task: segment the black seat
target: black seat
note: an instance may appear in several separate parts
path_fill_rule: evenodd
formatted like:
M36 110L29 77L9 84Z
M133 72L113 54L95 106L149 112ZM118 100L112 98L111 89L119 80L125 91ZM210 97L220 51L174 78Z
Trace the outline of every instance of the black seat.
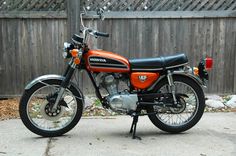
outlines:
M185 65L186 63L187 65L188 60L185 54L177 54L175 55L163 57L153 58L135 59L131 59L129 60L132 72L133 71L157 71L166 69L170 69L180 67Z

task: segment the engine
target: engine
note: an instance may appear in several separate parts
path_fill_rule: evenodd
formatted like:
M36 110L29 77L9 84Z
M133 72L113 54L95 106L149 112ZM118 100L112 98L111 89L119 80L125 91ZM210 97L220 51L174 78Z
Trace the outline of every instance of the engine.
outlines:
M96 75L96 82L100 89L104 88L107 92L108 94L106 97L109 103L110 107L113 111L119 112L126 113L132 110L136 110L138 98L137 99L137 94L131 94L128 92L129 86L128 88L129 80L128 76L120 73L100 73Z

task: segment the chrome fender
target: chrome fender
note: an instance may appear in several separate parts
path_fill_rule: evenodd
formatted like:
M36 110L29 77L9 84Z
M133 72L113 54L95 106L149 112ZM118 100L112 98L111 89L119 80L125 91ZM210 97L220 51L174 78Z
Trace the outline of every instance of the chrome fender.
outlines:
M181 72L175 71L177 72L173 72L173 75L179 75L186 76L192 79L197 83L203 88L207 88L206 84L198 77L191 73L187 72Z
M50 75L45 75L38 77L30 82L25 88L26 91L30 89L34 86L39 83L46 85L48 85L47 82L47 80L58 80L62 81L66 78L65 77L60 75L48 74ZM77 95L74 95L76 98L82 101L84 107L84 97L81 91L77 86L76 84L71 81L70 82L69 86L71 86L76 89L77 93Z
M182 71L175 71L171 74L174 75L186 76L188 77L195 81L197 84L201 86L204 91L204 88L208 88L207 87L202 80L198 77L188 72ZM162 76L147 90L150 91L162 80L166 78L166 79L168 78L164 75Z

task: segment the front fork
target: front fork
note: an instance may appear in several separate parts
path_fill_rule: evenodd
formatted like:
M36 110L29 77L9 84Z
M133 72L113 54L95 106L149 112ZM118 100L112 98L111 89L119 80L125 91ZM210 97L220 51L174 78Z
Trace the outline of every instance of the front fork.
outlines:
M58 95L54 104L52 108L52 109L54 112L57 108L60 100L65 91L65 90L68 86L73 75L76 67L76 65L73 61L71 58L71 61L70 61L68 66L63 76L66 78L62 81L59 92L58 91Z

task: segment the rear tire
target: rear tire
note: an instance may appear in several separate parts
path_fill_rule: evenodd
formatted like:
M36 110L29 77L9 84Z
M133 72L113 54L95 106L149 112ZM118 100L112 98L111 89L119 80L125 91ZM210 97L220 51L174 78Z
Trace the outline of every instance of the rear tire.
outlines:
M45 137L53 137L60 136L66 133L76 126L76 125L79 121L82 115L83 107L83 101L82 96L79 100L76 96L75 100L77 104L76 105L76 112L72 120L64 127L60 129L52 130L46 130L41 128L34 123L33 124L33 119L30 118L28 114L28 106L29 100L33 97L35 92L44 87L45 87L45 85L41 83L38 83L28 90L25 90L25 91L20 101L19 110L20 117L25 126L32 132L38 135ZM60 86L61 82L61 80L57 80L53 79L51 80L46 80L48 81L44 83L47 83L49 85L53 85ZM78 92L72 85L66 90L69 90L75 97L75 95L79 97L83 95L78 96ZM42 119L37 119L40 120Z
M187 122L180 125L174 125L168 124L164 122L164 119L160 119L159 114L154 115L150 115L148 116L151 121L155 126L164 131L171 133L179 133L187 130L191 128L196 124L198 123L198 122L201 118L204 112L205 104L205 98L204 93L201 87L197 82L190 78L186 76L181 76L173 75L173 79L174 83L178 82L183 83L189 86L193 89L196 94L197 100L198 98L197 106L196 111L195 109L194 116L188 121ZM164 86L168 84L168 83L167 79L165 79L158 83L153 92L157 92ZM154 111L154 107L147 109L147 112L150 113Z

